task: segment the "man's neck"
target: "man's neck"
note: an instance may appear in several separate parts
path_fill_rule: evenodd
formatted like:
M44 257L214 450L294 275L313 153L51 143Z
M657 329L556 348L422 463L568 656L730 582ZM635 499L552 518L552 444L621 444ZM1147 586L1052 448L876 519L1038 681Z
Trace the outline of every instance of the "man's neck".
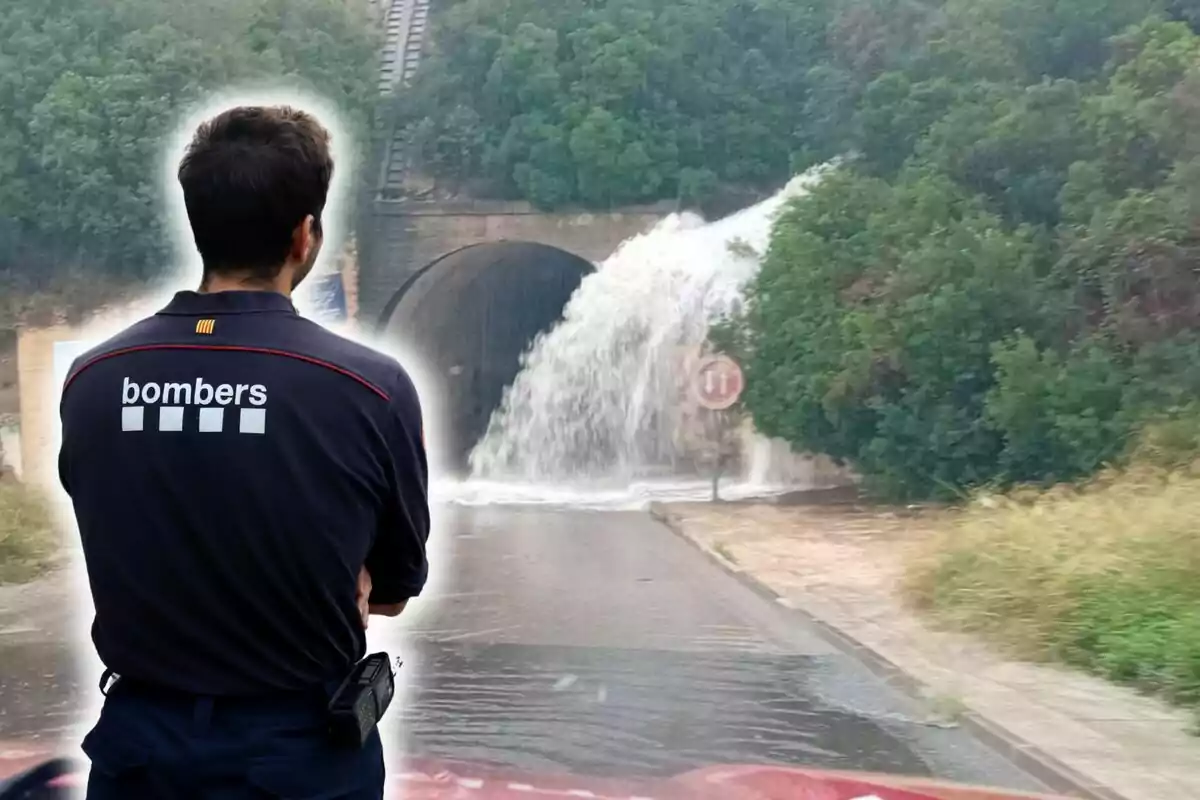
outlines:
M282 273L274 279L265 279L246 273L229 273L223 272L219 274L205 274L198 291L203 294L208 294L229 291L248 291L275 292L291 299L291 286Z

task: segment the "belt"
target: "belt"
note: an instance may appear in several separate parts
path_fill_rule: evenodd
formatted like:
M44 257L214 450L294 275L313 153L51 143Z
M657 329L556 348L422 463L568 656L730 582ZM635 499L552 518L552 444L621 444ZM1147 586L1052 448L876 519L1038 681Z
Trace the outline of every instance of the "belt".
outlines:
M134 678L118 676L107 668L101 677L100 686L101 692L107 697L114 693L172 704L191 704L203 700L206 704L250 710L306 707L325 709L339 682L335 681L307 689L267 691L262 693L243 695L216 695L164 686Z

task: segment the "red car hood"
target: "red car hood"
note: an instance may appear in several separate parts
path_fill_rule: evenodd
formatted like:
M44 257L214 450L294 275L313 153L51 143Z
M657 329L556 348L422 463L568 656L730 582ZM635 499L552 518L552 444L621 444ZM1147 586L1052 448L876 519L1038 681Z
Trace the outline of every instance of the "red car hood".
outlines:
M730 765L704 768L665 779L634 780L591 778L566 775L532 775L519 772L481 768L473 765L431 761L413 761L402 771L393 773L389 798L408 800L534 800L538 798L587 798L591 800L1034 800L1037 796L1000 790L965 787L921 779L768 766Z
M730 765L707 767L668 778L634 780L534 774L459 763L415 759L390 775L388 798L396 800L544 800L582 798L586 800L1056 800L1047 796L1023 794L1005 790L965 787L922 778L877 775L770 766ZM43 747L0 743L0 781L34 766L53 755ZM87 776L81 773L58 780L59 786L84 785Z

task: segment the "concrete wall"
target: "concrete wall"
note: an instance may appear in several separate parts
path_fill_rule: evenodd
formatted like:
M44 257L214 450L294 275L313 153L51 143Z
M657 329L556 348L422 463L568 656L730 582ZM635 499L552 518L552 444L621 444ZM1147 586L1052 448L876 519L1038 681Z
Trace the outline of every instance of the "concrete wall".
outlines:
M359 246L359 280L358 305L361 323L372 325L390 298L411 275L438 258L464 246L504 240L540 243L556 247L597 263L611 255L622 241L644 232L673 210L673 203L625 208L607 212L539 212L527 203L463 200L450 202L380 201Z
M2 460L0 464L0 480L9 472L20 480L22 476L21 442L19 418L16 414L0 417L0 456Z
M56 451L59 424L57 403L59 392L54 371L54 347L56 342L79 339L79 331L66 325L44 328L22 328L18 336L18 357L20 416L20 459L22 480L44 486L54 486L57 480Z

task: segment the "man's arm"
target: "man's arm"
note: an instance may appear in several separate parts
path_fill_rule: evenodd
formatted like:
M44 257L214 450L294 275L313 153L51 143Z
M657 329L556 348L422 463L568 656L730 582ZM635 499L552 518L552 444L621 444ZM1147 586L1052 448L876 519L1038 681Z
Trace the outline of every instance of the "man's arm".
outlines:
M371 604L369 607L370 614L379 616L394 617L399 616L407 606L407 601L396 604Z
M369 601L373 586L370 574L365 565L360 571L357 582L356 593L356 603L361 617L363 628L369 627L369 615L376 615L394 617L400 615L406 606L407 602L385 605L372 605Z
M406 375L402 375L389 406L386 435L390 478L389 501L373 546L367 557L365 567L370 575L369 611L373 614L395 616L401 613L409 599L418 595L424 586L428 573L426 546L430 524L428 501L428 463L422 434L423 416L415 389Z

